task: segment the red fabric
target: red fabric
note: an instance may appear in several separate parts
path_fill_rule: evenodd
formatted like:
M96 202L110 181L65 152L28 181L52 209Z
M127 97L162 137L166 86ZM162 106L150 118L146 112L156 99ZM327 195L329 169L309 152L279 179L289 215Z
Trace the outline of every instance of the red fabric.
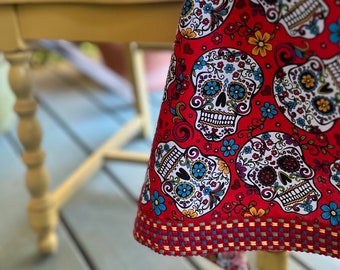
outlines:
M225 1L185 0L180 18L170 66L146 178L140 197L135 225L134 236L141 243L162 254L183 256L202 255L226 251L263 249L268 250L292 250L312 252L339 257L340 199L340 68L340 1L233 0Z

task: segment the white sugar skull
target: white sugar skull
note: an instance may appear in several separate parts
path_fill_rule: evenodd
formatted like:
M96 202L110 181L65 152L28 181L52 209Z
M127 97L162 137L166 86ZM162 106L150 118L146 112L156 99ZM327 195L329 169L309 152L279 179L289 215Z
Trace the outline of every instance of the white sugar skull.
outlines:
M176 71L177 59L175 54L173 53L171 56L170 66L169 67L166 79L165 89L167 90L171 84L172 83L175 81L176 77ZM168 91L164 91L162 100L165 101L169 98L168 95Z
M298 127L312 133L314 129L318 132L321 131L326 131L333 127L336 120L340 118L340 54L330 59L322 60L317 57L311 57L304 65L291 65L285 66L282 70L278 71L274 79L274 87L276 103L283 108L283 111L288 120Z
M312 180L314 176L314 171L305 162L303 158L302 152L297 142L288 134L277 132L269 132L258 135L247 142L242 148L237 158L236 168L239 176L243 181L250 185L255 186L259 189L261 198L266 201L274 201L278 203L284 211L302 214L307 214L317 209L317 203L320 198L321 194L316 188Z
M193 146L186 149L181 149L173 140L166 143L160 143L156 149L155 158L155 163L154 168L161 180L161 184L162 192L171 197L182 214L190 218L194 218L199 217L211 211L221 202L227 191L230 183L230 174L228 165L222 160L215 156L204 156L197 147Z
M258 92L263 82L263 73L260 67L251 56L240 50L228 48L220 48L206 52L196 60L192 72L192 80L196 90L190 101L190 105L196 112L196 117L195 126L208 141L220 141L225 137L235 133L237 129L237 124L241 117L249 114L251 110L251 100L254 94Z
M181 34L187 38L193 39L196 38L200 38L209 34L213 31L217 29L225 20L229 15L235 0L185 0L184 3L179 23L179 29Z
M335 187L336 187L339 192L340 190L340 158L333 163L331 164L330 169L331 174L330 179L331 184Z
M253 2L261 5L264 9L267 20L272 23L276 23L280 22L284 27L290 36L294 37L299 36L310 39L312 39L323 31L325 27L325 19L329 12L329 8L323 0L250 0Z
M144 183L142 189L139 200L142 204L145 204L149 202L151 198L150 193L150 181L149 174L149 170L148 168L145 177Z

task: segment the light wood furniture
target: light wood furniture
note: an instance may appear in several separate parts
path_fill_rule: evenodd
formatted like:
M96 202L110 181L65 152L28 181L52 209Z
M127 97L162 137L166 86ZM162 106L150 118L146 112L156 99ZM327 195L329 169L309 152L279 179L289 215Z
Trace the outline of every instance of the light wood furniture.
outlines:
M43 39L64 39L74 41L116 41L129 43L136 41L146 43L151 42L172 43L175 36L176 26L182 2L175 0L130 0L126 1L114 0L107 0L95 1L87 0L70 2L61 0L47 1L36 0L30 1L21 0L17 1L0 1L0 50L5 52L5 56L11 65L9 77L10 84L17 98L14 108L19 117L18 130L18 136L24 148L22 158L27 167L26 180L27 187L31 195L28 210L29 223L37 233L39 250L43 253L51 253L57 249L57 238L55 230L58 220L58 211L77 190L102 164L106 158L117 158L126 160L145 161L148 157L144 154L125 152L118 150L138 133L148 134L150 128L148 111L142 73L135 70L142 70L142 54L140 49L135 43L131 43L131 54L133 84L139 86L135 88L136 105L138 114L93 154L59 187L54 192L49 192L49 176L44 166L45 153L41 148L42 131L38 120L35 115L37 104L33 97L29 61L30 56L29 41Z
M125 152L119 149L137 134L141 133L145 136L150 132L149 119L144 80L143 76L142 49L136 44L153 42L164 43L166 47L174 41L176 28L182 5L182 0L74 0L70 1L62 0L5 0L0 2L0 51L3 51L11 66L9 76L9 81L12 89L16 96L16 102L14 108L19 117L18 128L18 137L23 147L22 160L27 165L26 178L26 184L31 196L28 206L28 217L30 225L38 235L38 246L41 253L49 254L56 251L58 242L55 230L58 222L58 212L67 201L103 163L107 158L114 159L131 160L145 162L148 157L144 154ZM44 166L45 153L41 148L42 131L38 120L35 115L38 106L32 94L32 81L29 63L30 55L29 42L37 39L63 39L73 41L115 41L131 43L129 50L132 77L136 99L137 115L125 125L95 152L68 178L54 191L49 191L49 175ZM271 269L271 265L267 264L260 269ZM284 270L282 260L278 263ZM273 253L275 258L280 257Z

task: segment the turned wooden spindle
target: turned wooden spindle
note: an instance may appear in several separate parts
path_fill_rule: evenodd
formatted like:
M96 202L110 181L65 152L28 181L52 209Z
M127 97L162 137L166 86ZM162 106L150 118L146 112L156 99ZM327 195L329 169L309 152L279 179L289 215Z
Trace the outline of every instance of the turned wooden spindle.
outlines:
M32 83L31 72L29 64L30 55L30 51L7 52L4 55L10 64L9 81L11 87L16 97L16 102L14 106L14 111L18 114L19 118L17 131L19 139L23 147L22 158L27 167L26 176L26 184L31 196L28 206L28 217L30 225L36 232L38 236L38 244L39 250L43 253L51 253L55 251L57 247L57 239L55 231L57 223L57 212L53 201L48 191L49 183L49 177L44 165L45 155L40 146L42 135L41 127L35 115L37 108L37 103L32 94Z

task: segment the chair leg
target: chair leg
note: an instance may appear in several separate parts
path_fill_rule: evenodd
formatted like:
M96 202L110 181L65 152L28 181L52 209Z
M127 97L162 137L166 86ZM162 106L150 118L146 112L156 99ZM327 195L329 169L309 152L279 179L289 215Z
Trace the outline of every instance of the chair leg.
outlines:
M283 251L281 252L257 251L257 267L261 270L273 270L271 269L280 270L287 270L288 252Z
M49 182L49 177L44 165L45 154L40 146L42 135L40 124L35 116L37 104L32 94L31 85L32 83L30 65L29 67L30 52L26 51L19 51L15 52L9 52L5 53L5 57L10 64L9 81L12 90L16 96L16 101L14 108L19 117L18 127L17 131L19 139L23 147L22 159L27 168L26 175L26 184L31 196L28 207L28 217L30 225L36 232L38 236L38 247L41 252L46 254L54 252L57 248L57 238L55 230L58 221L58 217L56 208L48 190Z
M142 121L142 125L141 129L142 135L145 138L149 136L151 131L151 127L149 107L147 86L145 73L144 50L140 49L138 44L134 42L128 44L126 51L126 57L128 62L128 66L130 71L129 73L131 77L130 79L133 86L134 95L135 99L135 106L138 114Z

